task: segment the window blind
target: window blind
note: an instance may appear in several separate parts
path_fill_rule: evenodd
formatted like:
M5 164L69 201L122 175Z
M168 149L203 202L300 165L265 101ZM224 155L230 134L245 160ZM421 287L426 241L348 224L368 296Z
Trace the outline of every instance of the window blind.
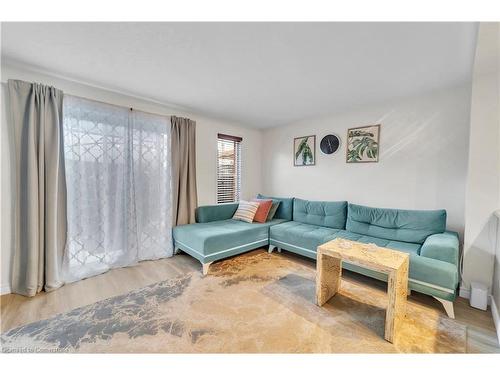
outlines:
M241 184L241 144L242 138L223 134L218 134L217 161L217 203L225 203L236 202L240 200Z

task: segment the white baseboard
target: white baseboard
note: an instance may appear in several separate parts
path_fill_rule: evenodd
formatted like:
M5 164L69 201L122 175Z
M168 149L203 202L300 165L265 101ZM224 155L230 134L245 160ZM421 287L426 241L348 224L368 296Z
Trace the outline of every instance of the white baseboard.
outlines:
M459 296L466 299L470 299L470 289L466 288L465 288L461 286L459 290Z
M9 294L11 293L11 290L10 285L1 285L0 288L0 295Z
M496 329L498 341L500 344L500 317L497 305L494 299L492 297L491 299L491 308L493 319Z

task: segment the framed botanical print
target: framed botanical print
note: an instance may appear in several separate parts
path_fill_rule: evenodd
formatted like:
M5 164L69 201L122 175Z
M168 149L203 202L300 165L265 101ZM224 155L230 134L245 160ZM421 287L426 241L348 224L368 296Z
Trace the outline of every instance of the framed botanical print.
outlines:
M346 163L355 163L378 162L379 158L379 147L380 125L381 124L375 125L353 128L348 129L347 136L346 159Z
M316 142L316 138L315 134L310 136L306 136L294 138L293 150L294 152L294 166L310 166L315 165L316 156L315 151Z

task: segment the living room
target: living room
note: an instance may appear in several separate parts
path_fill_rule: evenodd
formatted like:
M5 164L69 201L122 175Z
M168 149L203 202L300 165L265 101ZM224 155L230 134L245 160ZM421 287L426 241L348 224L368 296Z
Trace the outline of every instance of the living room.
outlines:
M498 354L500 333L500 49L500 22L429 22L213 22L13 22L1 23L1 348L8 353L122 353L400 353Z

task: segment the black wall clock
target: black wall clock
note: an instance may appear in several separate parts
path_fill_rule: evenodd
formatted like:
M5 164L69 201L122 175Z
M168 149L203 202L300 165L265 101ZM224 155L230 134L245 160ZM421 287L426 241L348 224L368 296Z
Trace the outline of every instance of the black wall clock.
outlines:
M340 139L337 135L329 134L322 138L321 142L320 143L320 148L323 154L333 154L339 149L340 145Z

